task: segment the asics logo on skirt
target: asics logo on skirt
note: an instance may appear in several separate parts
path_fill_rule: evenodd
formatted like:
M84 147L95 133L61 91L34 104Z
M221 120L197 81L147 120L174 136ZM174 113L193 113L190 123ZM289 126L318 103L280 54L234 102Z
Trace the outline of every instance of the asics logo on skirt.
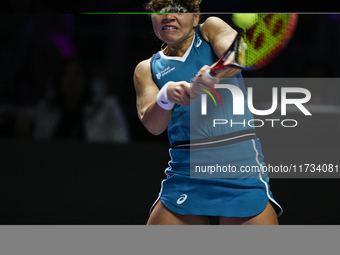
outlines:
M177 204L181 204L187 199L187 195L186 194L182 194L178 200L177 199Z

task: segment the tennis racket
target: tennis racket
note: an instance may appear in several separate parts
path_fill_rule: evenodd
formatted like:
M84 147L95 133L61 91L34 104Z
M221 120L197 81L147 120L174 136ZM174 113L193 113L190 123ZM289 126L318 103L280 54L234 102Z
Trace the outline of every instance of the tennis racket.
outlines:
M228 68L238 68L244 70L254 70L262 68L274 59L288 43L294 33L298 18L298 14L259 14L256 23L250 27L244 30L240 28L240 29L229 49L225 52L214 67L208 70L205 74L208 77L215 77L220 72ZM233 52L235 52L235 62L225 65L223 64Z

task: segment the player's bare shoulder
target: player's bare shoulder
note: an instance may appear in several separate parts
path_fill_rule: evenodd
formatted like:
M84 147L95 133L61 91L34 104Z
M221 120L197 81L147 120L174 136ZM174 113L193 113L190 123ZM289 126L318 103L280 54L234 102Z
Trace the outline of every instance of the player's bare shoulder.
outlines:
M206 20L201 26L201 30L200 30L203 37L208 43L210 43L215 53L220 58L223 54L229 47L233 41L237 33L231 26L221 19L217 17L210 17L206 19Z
M151 58L144 60L137 64L137 65L134 72L134 80L135 86L137 86L143 84L149 80L151 79L152 80L151 66L150 65Z
M227 23L221 19L221 18L213 16L209 16L211 17L208 17L202 25L212 28L210 27L217 27L224 23Z
M137 77L142 75L143 76L149 73L151 74L151 69L150 64L151 58L144 60L138 63L135 69L134 73L134 77Z
M209 16L201 26L200 31L205 40L209 41L210 42L216 38L214 37L220 36L222 32L223 36L229 36L233 37L236 35L236 31L227 23L225 21L218 17L211 16L210 18Z

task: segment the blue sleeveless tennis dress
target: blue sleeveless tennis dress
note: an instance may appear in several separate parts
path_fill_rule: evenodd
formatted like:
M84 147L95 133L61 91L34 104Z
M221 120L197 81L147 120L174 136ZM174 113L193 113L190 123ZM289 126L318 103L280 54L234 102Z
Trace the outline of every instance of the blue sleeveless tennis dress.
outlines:
M232 99L230 91L225 89L218 92L224 106L218 108L212 100L208 100L208 109L214 109L209 112L210 118L221 118L233 121L235 125L217 125L213 128L210 122L204 122L204 116L192 109L200 108L202 98L198 98L188 106L175 105L167 131L171 148L169 150L171 159L165 171L166 177L162 182L158 197L150 210L150 214L159 199L170 210L178 214L232 217L248 217L256 215L262 212L270 200L279 217L282 213L282 208L274 199L270 190L269 179L266 173L261 170L265 165L260 142L256 136L254 127L244 124L254 117L249 110L245 99L244 108L244 115L238 116L232 114ZM151 63L151 69L154 81L160 89L169 81L190 81L204 65L211 65L218 60L210 44L203 39L198 25L192 43L183 57L166 57L161 50L152 56ZM246 98L246 92L241 73L239 75L230 79L230 83L239 88ZM258 167L260 171L252 173L240 173L240 169L246 166ZM237 173L222 171L227 166L237 169ZM215 170L214 174L207 173L209 168ZM192 123L199 123L196 128ZM218 175L216 170L221 171Z

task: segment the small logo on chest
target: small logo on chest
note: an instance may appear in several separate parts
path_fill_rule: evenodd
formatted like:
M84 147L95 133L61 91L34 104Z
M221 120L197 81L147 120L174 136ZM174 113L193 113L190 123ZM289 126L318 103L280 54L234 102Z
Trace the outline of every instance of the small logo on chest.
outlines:
M198 37L196 44L196 48L200 47L200 46L202 42L203 41L199 38Z
M174 68L176 67L172 67L172 68L169 66L160 72L156 74L156 76L158 80L162 78L160 77L163 77L176 69Z

